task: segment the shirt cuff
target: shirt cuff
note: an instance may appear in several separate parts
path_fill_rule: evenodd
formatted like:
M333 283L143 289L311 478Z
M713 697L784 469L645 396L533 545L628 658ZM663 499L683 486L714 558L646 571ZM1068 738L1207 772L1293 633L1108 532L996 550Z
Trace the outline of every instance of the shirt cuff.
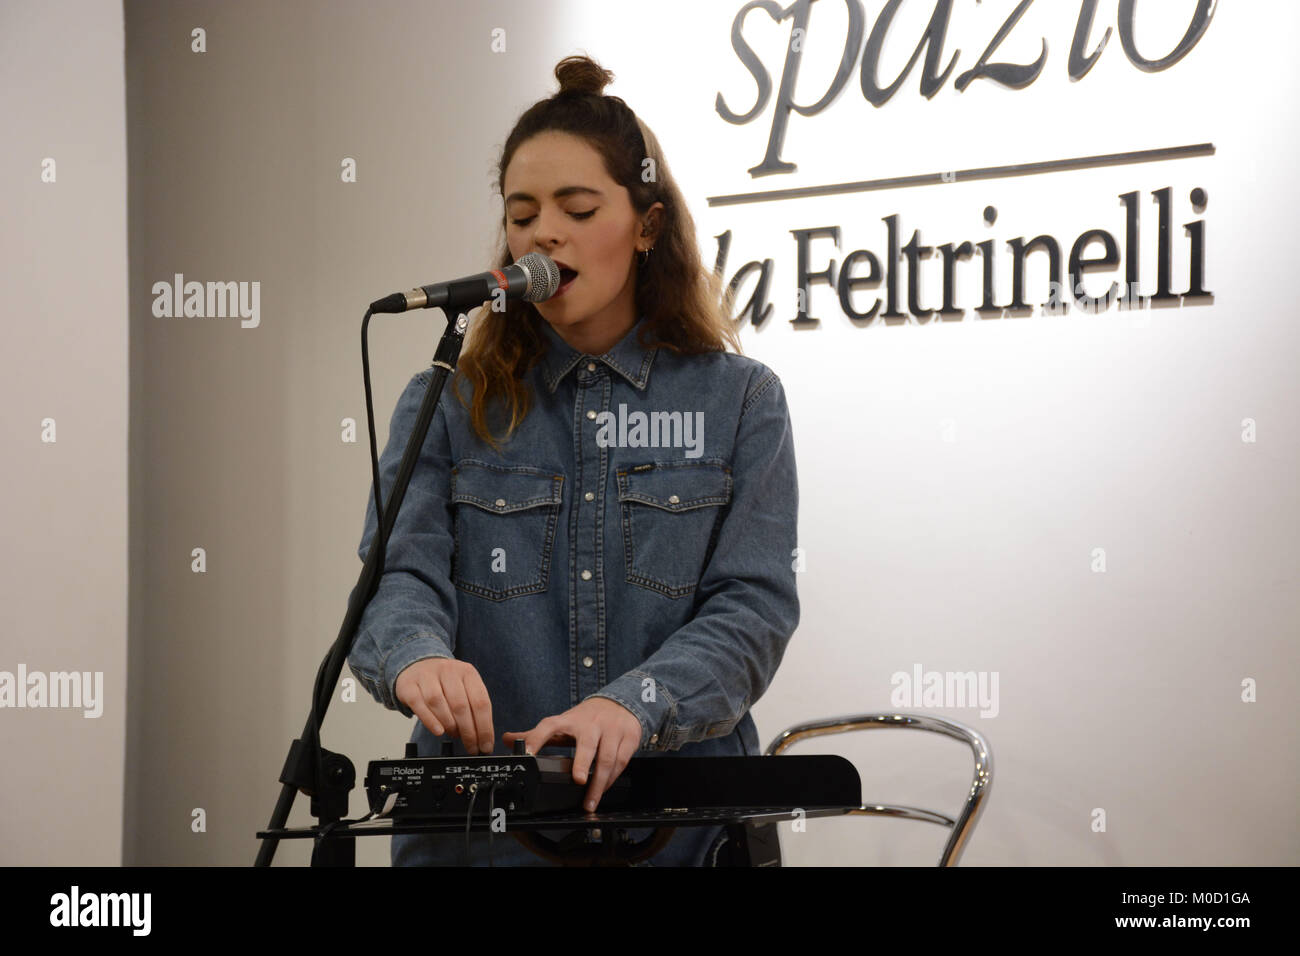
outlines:
M406 705L397 700L395 693L395 683L402 670L419 660L434 658L450 658L454 656L442 638L432 632L420 632L397 645L387 656L382 663L383 687L386 698L385 706L398 711L408 718L413 718L414 714Z
M671 730L677 709L677 703L651 675L634 669L618 678L587 698L600 697L613 700L634 714L643 726L639 749L652 751L667 750L672 738Z

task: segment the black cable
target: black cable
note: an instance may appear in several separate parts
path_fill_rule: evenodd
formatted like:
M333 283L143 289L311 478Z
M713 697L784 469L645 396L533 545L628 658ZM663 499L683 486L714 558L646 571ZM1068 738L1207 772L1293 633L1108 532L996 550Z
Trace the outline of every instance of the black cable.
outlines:
M478 788L476 784L470 784L471 797L467 814L465 842L466 852L466 867L472 866L472 861L470 839L470 830L474 805L477 795Z
M376 433L374 422L373 405L368 346L368 328L374 310L367 308L361 327L363 375L372 476L372 484L376 514L376 534L370 545L381 544L386 552L387 541L382 539L383 522ZM320 709L324 696L331 691L323 686L328 672L328 665L333 655L325 655L318 667L313 688L309 727L302 744L314 755L318 773L321 755L320 736ZM376 580L381 579L384 572L384 555L382 551L376 570Z
M384 526L373 401L369 361L368 340L369 323L374 313L373 308L367 308L361 327L363 374L363 382L366 401L368 432L376 522L376 533L370 548L378 544L381 548L376 567L375 581L382 580L388 538L383 533ZM316 778L315 782L319 787L323 758L320 736L321 712L332 689L324 687L326 676L338 654L345 653L340 641L336 641L330 652L320 661L314 682L309 721L301 743L308 754ZM317 837L327 836L335 824L330 824Z
M494 867L493 858L494 816L495 809L494 804L495 792L498 787L500 782L494 780L489 793L489 832L488 863L489 868Z
M369 308L363 319L361 330L364 391L365 391L373 486L377 521L377 529L383 526L383 518L380 489L376 433L374 422L373 405L368 349L368 327L372 312Z

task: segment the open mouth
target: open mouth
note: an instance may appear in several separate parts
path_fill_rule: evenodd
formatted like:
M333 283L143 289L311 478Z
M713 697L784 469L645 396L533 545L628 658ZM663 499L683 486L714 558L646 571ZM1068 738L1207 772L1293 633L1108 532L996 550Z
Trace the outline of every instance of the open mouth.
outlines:
M560 269L560 285L558 286L556 294L565 291L572 283L579 273L566 267Z

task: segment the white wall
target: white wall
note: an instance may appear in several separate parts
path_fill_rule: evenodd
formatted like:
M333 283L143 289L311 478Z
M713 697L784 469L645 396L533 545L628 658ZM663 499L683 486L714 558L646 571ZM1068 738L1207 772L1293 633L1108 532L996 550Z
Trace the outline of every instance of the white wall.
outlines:
M806 718L890 708L891 674L924 670L998 674L998 716L980 718L978 708L922 708L974 725L989 738L996 762L992 795L964 861L973 864L1238 865L1297 862L1296 623L1297 309L1292 294L1297 78L1286 51L1298 21L1294 4L1220 4L1205 36L1184 60L1154 75L1133 68L1114 34L1091 73L1071 84L1065 65L1079 4L1036 4L994 58L1031 63L1046 37L1049 57L1039 80L1019 92L979 81L957 94L952 80L972 64L1015 3L958 4L945 50L962 49L955 73L930 102L918 93L920 66L882 109L863 100L854 71L847 90L818 117L792 116L783 153L800 171L750 182L744 170L762 160L771 116L739 129L719 123L694 85L720 90L737 113L753 103L753 80L732 56L657 101L695 104L689 116L656 116L679 170L709 195L1213 142L1212 157L714 209L701 216L705 236L733 229L732 263L774 255L776 311L750 351L780 370L791 398L801 473L804 619L776 683L755 711L765 737ZM795 248L788 229L839 225L843 241L814 244L814 268L862 247L885 257L885 215L900 214L904 242L918 228L925 243L996 240L999 302L1010 301L1009 238L1051 233L1067 247L1086 228L1106 228L1124 242L1123 192L1141 190L1142 293L1155 291L1156 213L1152 190L1173 187L1173 290L1187 289L1188 243L1181 224L1206 220L1206 282L1214 303L1135 312L987 319L854 327L825 286L812 288L819 329L793 333ZM958 744L912 731L817 740L858 759L867 798L955 812L970 776L971 758ZM947 834L916 822L848 820L787 835L785 849L794 862L932 862ZM827 88L843 41L843 4L816 4L795 99L810 104ZM1196 4L1139 4L1138 47L1153 56L1176 46ZM908 59L934 4L905 4L879 75L892 80ZM773 70L781 63L783 37L755 13L751 41ZM958 272L958 304L979 304L979 258ZM941 297L938 256L923 267L922 304L937 308ZM1046 301L1045 265L1031 256L1028 302ZM1089 50L1116 19L1116 3L1101 3ZM1094 294L1124 277L1123 266L1087 281ZM1209 196L1204 215L1194 215L1187 194L1199 185ZM1258 702L1242 703L1242 681L1258 680ZM716 37L727 18L721 13L696 32ZM1245 419L1255 422L1257 441L1243 442ZM988 204L1000 211L994 228L982 222ZM1098 807L1106 813L1105 833L1091 828ZM708 151L688 147L709 135Z
M102 690L93 707L0 707L0 865L119 865L122 859L124 750L126 733L128 385L126 169L122 7L113 4L81 0L56 4L0 3L0 245L0 294L5 316L4 374L0 378L0 428L7 486L0 512L5 539L0 554L0 683L10 680L15 704L20 667L28 674L77 673L90 675L85 687L94 695L97 675Z

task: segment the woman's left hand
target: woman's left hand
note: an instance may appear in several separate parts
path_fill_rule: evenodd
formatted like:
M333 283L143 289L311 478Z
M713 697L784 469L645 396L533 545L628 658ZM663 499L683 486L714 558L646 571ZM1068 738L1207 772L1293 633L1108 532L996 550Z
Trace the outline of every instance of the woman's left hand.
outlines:
M572 768L573 778L579 785L590 781L584 804L588 812L594 811L601 797L624 770L630 758L640 746L642 727L638 718L623 706L607 698L591 697L561 714L544 718L533 728L524 732L507 732L502 735L507 753L511 752L514 740L524 738L527 752L534 755L550 743L574 743L576 747ZM588 775L594 758L595 773Z

